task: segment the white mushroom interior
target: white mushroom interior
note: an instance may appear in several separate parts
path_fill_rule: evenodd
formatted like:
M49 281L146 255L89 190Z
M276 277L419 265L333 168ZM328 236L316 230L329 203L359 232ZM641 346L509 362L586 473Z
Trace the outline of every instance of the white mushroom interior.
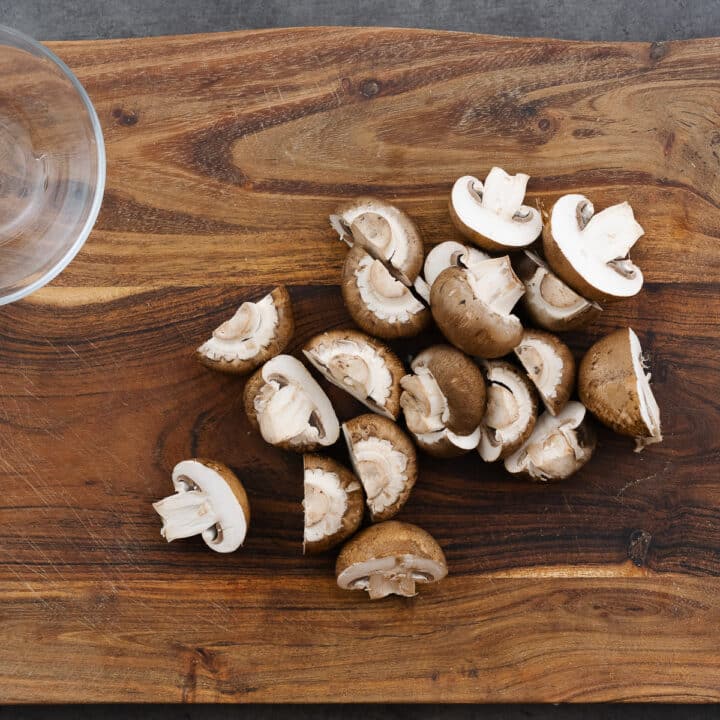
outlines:
M372 599L378 599L393 594L408 597L415 596L415 583L427 583L442 579L446 574L446 569L434 560L407 554L375 558L353 564L340 573L337 579L338 585L344 589L366 590Z
M552 345L541 338L525 335L514 351L530 378L544 398L550 399L555 398L561 385L564 366L563 360Z
M515 247L522 247L530 244L537 238L542 230L542 221L538 209L523 205L529 175L521 173L510 175L500 168L492 167L484 183L472 176L463 176L455 182L451 195L451 203L455 213L462 223L487 238L501 245Z
M265 383L255 397L254 406L262 436L269 444L288 443L298 446L314 443L331 446L339 437L339 424L329 399L304 366L294 357L287 355L278 355L263 366L261 373Z
M404 284L394 278L380 260L375 259L366 254L360 261L355 273L357 286L364 304L373 313L379 318L391 323L403 323L408 322L412 315L422 312L425 307Z
M590 201L582 195L571 194L562 197L554 204L551 216L551 228L553 239L567 260L584 280L602 292L612 296L627 297L636 294L643 284L642 271L627 258L630 250L645 231L636 221L631 207L627 201L607 208L596 214Z
M321 468L311 468L304 471L304 540L309 543L317 542L326 537L332 536L341 529L343 519L348 507L348 493L359 489L359 484L355 482L344 488L337 473L325 471Z
M408 460L404 452L397 450L391 441L383 438L371 437L353 443L350 433L345 429L345 435L352 464L356 474L360 480L366 493L367 504L373 514L378 514L395 503L404 491L408 480L406 472Z
M628 328L633 366L636 378L641 416L647 428L647 437L636 439L636 451L641 451L646 445L661 442L662 438L659 408L649 383L651 378L650 374L645 372L645 365L640 342L636 334L632 329Z
M247 531L247 519L237 498L223 477L215 470L196 460L187 460L177 464L173 471L172 479L176 493L153 504L154 508L162 518L163 524L161 534L168 542L200 534L211 549L222 553L235 551L243 542Z
M489 255L475 248L469 247L455 241L446 241L435 246L426 256L423 272L427 285L431 287L442 271L449 267L456 266L463 266L489 259Z
M459 435L447 429L439 430L441 431L417 434L418 440L428 445L432 445L446 438L454 445L459 448L468 451L477 448L481 438L482 432L482 427L478 426L473 433L466 435Z
M279 321L277 309L270 293L256 303L252 302L244 302L233 316L214 330L212 337L199 347L198 352L209 359L221 361L246 360L252 358L269 345L276 335Z
M413 289L416 295L420 298L428 305L430 301L430 286L422 276L418 275L415 280L413 284Z
M533 415L533 403L527 388L515 371L500 365L487 365L487 400L486 409L481 428L482 432L479 444L479 453L485 461L492 462L498 459L504 447L517 440L527 427Z
M447 400L431 371L426 367L420 366L413 369L414 374L404 376L400 381L403 391L400 400L404 413L407 426L413 434L419 435L443 430L449 417L449 410Z
M526 471L533 479L544 480L566 477L574 472L586 456L587 451L580 442L576 431L585 418L586 408L579 402L571 401L554 417L545 411L539 418L533 431L523 446L505 460L505 468L512 473Z
M467 281L477 299L482 301L495 312L501 315L509 315L519 299L525 292L524 286L515 273L512 267L508 255L496 258L484 259L477 261L470 259L466 275Z
M390 395L393 381L392 375L383 357L377 349L368 343L347 339L332 339L316 343L312 348L304 350L306 357L329 381L344 389L362 402L371 401L373 409L383 410Z

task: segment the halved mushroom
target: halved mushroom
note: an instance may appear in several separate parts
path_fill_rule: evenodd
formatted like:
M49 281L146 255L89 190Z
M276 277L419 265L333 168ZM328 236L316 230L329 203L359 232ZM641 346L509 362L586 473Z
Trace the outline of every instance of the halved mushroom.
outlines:
M574 290L585 298L600 301L633 296L639 292L643 283L643 274L627 255L644 231L635 219L631 206L626 202L609 207L596 214L592 204L584 195L570 194L562 197L554 204L549 221L543 230L543 245L546 258L552 269Z
M526 250L519 258L516 264L516 272L524 284L526 293L520 301L532 322L540 327L553 332L561 332L582 328L597 318L602 311L602 307L598 303L586 299L576 293L553 273L549 269L545 261L532 251Z
M258 429L265 441L272 445L299 452L310 452L321 446L331 446L339 436L339 423L333 408L326 394L298 359L288 355L278 355L263 365L247 382L244 395L245 410L251 424Z
M445 556L437 542L429 533L415 525L397 521L388 521L367 528L346 543L339 554L336 564L337 585L342 589L367 591L371 599L378 599L393 594L405 597L416 596L416 585L436 582L444 578L448 571Z
M472 176L463 176L456 181L452 189L449 206L451 219L461 233L476 244L488 250L505 252L519 249L528 246L538 238L542 230L542 220L538 209L522 205L529 176L522 173L510 175L500 168L492 167L484 183Z
M599 420L616 432L636 438L636 452L640 451L647 445L662 441L660 411L649 384L651 375L645 372L645 363L639 339L631 328L624 328L611 333L594 344L587 352L580 363L578 385L580 399Z
M365 491L367 504L373 522L386 520L394 516L406 502L417 478L417 463L415 449L411 441L403 431L391 420L375 414L363 414L343 424L343 431L354 470L361 482Z
M533 480L544 481L562 480L568 478L586 464L594 452L596 441L595 432L586 417L586 407L579 402L571 401L555 416L545 413L539 418L531 435L517 451L505 459L505 469L512 474L523 474Z
M374 258L390 266L399 280L407 286L411 286L418 275L422 266L424 254L422 238L416 225L408 215L400 209L384 200L373 197L358 197L338 207L335 214L330 216L331 225L338 233L341 239L351 247L357 246L363 249Z
M451 457L463 454L477 447L480 439L480 425L485 409L486 396L484 379L478 367L463 353L447 345L435 345L421 352L412 362L413 373L402 378L401 383L403 390L400 401L403 408L407 426L421 449L436 457Z
M449 267L467 267L473 263L477 263L490 258L490 256L474 247L468 246L455 241L445 241L433 247L426 257L423 269L424 279L430 288L442 271Z
M451 343L468 354L486 358L495 358L507 354L520 342L523 330L520 320L510 312L524 292L524 286L514 273L508 256L477 261L470 261L467 267L450 267L442 271L432 285L430 295L432 315L441 331Z
M401 282L393 277L381 261L373 258L361 247L356 246L349 251L343 268L342 291L346 306L353 320L364 330L371 335L387 339L415 336L429 323L430 313L427 307Z
M239 479L227 466L215 461L200 459L192 459L177 463L171 476L176 493L152 504L164 522L160 534L169 542L181 538L186 538L199 534L210 549L222 553L233 552L243 544L250 520L250 507L246 493Z
M491 462L505 458L522 445L532 432L535 426L538 410L538 403L536 393L526 374L508 362L496 360L483 363L487 385L487 401L486 410L481 426L481 437L477 450L484 461Z
M364 505L362 488L357 478L348 470L339 463L327 457L306 454L303 458L304 464L304 534L303 551L310 554L322 552L338 544L356 532L362 521Z
M538 330L525 330L521 341L514 351L540 395L545 406L551 415L556 415L566 404L574 388L576 367L574 358L569 348L554 335Z
M285 349L294 332L294 322L290 297L285 287L280 286L257 302L244 302L233 316L213 331L213 336L198 348L195 355L197 360L212 369L235 374L247 374Z
M313 336L306 344L302 352L312 364L330 382L348 392L372 410L395 420L400 412L400 380L404 374L403 364L391 349L379 341L355 330L333 330Z

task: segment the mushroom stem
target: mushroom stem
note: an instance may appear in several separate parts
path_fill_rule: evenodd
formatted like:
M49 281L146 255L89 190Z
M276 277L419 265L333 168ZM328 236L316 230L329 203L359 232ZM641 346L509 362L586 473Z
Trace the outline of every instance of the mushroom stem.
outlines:
M211 505L208 496L204 491L193 490L185 492L179 492L152 504L162 519L163 523L161 534L169 543L176 539L185 538L200 534L212 527L218 522L218 517Z
M390 575L383 573L372 573L368 579L368 591L370 599L379 599L394 594L407 597L411 597L416 594L415 581L411 575L403 573L401 574Z
M515 274L513 270L508 256L504 256L495 258L470 263L468 277L475 296L484 302L497 312L504 315L508 315L525 291L523 284Z

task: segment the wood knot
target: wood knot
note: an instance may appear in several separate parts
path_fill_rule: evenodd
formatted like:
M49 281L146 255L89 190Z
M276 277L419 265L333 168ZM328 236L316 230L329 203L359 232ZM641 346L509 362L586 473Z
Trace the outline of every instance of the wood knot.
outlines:
M546 118L542 118L538 123L538 126L541 131L546 131L550 129L551 125L551 124L550 120Z
M367 79L361 83L360 87L360 91L363 96L367 98L371 98L375 96L379 93L381 89L381 85L377 80L373 79Z
M669 50L668 44L663 41L659 41L650 43L649 54L650 61L657 62L664 58L668 54Z
M652 536L649 532L640 529L634 531L630 536L627 553L629 558L636 566L640 567L644 566L651 542Z
M112 110L112 115L116 120L118 125L132 126L138 123L139 119L139 115L135 110L126 112L122 107L117 107Z

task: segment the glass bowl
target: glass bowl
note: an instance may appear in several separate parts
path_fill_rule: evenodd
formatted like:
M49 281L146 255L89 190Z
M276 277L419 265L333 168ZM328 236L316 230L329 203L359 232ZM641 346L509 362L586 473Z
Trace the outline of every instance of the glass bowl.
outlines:
M105 181L105 153L101 128L96 113L86 92L67 66L47 48L21 33L0 25L0 305L12 302L44 286L64 269L82 247L94 224L101 205Z

